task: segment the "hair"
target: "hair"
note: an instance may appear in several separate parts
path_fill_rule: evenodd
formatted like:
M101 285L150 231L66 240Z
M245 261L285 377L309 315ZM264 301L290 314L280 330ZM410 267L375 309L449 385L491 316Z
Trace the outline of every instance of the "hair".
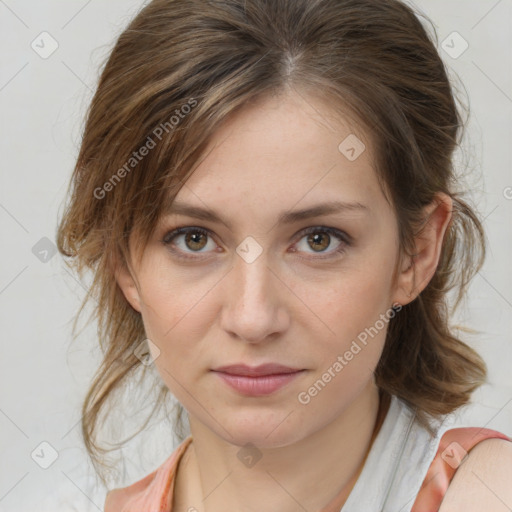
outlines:
M456 291L454 310L465 296L467 285L484 263L486 250L484 229L475 211L463 197L453 160L454 149L460 148L464 126L445 67L433 41L412 8L397 0L154 0L144 6L118 38L104 66L86 117L80 149L69 187L66 209L58 227L57 242L60 253L70 259L65 261L82 277L87 269L94 277L74 323L92 298L103 358L83 402L81 425L85 446L98 473L102 476L107 450L98 437L99 415L104 409L110 415L114 392L124 389L137 371L148 372L133 350L146 338L141 315L129 305L114 277L116 265L128 265L132 258L127 241L133 236L140 257L164 209L192 174L212 136L223 121L246 105L293 89L324 102L334 114L348 116L373 138L375 172L396 215L400 246L396 270L405 256L414 254L414 238L426 222L423 209L442 191L453 199L452 217L445 234L439 264L428 285L389 322L383 353L374 373L380 392L399 397L415 410L418 420L428 428L429 418L438 418L469 402L472 392L486 381L486 365L478 353L451 332L448 291ZM183 441L182 407L179 403L174 428ZM162 383L153 413L171 393Z

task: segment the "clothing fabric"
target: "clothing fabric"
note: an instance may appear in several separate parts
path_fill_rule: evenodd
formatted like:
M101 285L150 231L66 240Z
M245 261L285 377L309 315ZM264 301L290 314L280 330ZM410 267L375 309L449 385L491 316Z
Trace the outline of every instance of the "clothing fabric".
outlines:
M495 430L468 425L455 414L446 415L440 422L432 423L435 433L434 437L418 422L413 410L399 398L392 396L387 414L369 452L360 475L343 506L339 504L341 494L337 496L319 512L434 512L438 510L452 478L467 454L474 446L485 439L498 438L512 442L512 438ZM190 435L179 445L165 462L153 472L132 485L111 491L105 512L172 512L174 485L178 464L193 439Z

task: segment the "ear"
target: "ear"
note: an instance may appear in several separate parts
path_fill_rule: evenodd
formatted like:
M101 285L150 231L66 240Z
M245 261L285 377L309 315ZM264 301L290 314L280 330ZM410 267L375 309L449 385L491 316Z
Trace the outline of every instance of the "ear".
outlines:
M126 299L133 308L140 313L141 309L139 291L131 271L128 266L120 262L116 262L114 273L116 281Z
M402 305L412 302L428 284L434 275L438 265L445 233L451 221L453 201L447 194L438 193L435 198L424 210L424 224L415 238L415 254L406 258L397 280L394 301Z

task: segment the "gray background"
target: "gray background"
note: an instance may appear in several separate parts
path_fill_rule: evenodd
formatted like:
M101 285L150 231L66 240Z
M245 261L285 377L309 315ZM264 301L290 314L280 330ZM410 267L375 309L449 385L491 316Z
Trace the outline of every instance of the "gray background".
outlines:
M78 149L84 113L92 94L102 64L116 37L143 3L139 0L26 1L0 0L0 50L1 160L0 219L2 242L0 273L1 362L0 411L1 452L0 479L0 511L94 511L103 509L105 490L98 486L81 443L79 422L81 401L99 359L94 326L89 325L75 342L71 342L71 322L87 286L68 273L59 254L51 255L58 217ZM480 424L512 435L512 266L512 183L512 0L417 0L414 4L434 21L438 32L441 55L452 71L459 76L469 95L472 112L467 143L474 175L467 185L475 189L474 200L483 218L489 242L489 254L485 267L474 279L467 301L455 321L481 331L465 339L482 353L489 367L489 384L480 389L466 412ZM139 459L131 455L116 486L126 485L148 474L169 455L177 442L163 424L142 435L124 454L144 452ZM40 465L51 462L52 449L39 443L48 442L59 456L47 470ZM457 59L464 44L455 31L470 45ZM447 53L441 46L443 39L453 48ZM59 44L53 54L47 55L53 44ZM39 35L46 30L51 36Z

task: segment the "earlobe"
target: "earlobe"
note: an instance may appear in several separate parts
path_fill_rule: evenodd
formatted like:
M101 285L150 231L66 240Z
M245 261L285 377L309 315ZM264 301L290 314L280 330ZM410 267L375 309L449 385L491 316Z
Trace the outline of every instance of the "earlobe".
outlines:
M407 258L402 267L401 273L398 278L396 302L404 305L413 301L428 284L435 274L440 258L444 236L451 220L453 203L451 197L443 193L439 193L431 204L426 207L424 211L425 222L415 237L415 253Z
M126 266L122 265L118 265L114 273L115 277L117 283L124 295L126 299L133 308L140 313L141 311L139 292L134 279L129 270Z
M415 286L415 275L414 258L416 254L407 256L401 267L396 286L396 292L394 298L393 303L398 303L403 306L413 301L414 299L413 293Z

